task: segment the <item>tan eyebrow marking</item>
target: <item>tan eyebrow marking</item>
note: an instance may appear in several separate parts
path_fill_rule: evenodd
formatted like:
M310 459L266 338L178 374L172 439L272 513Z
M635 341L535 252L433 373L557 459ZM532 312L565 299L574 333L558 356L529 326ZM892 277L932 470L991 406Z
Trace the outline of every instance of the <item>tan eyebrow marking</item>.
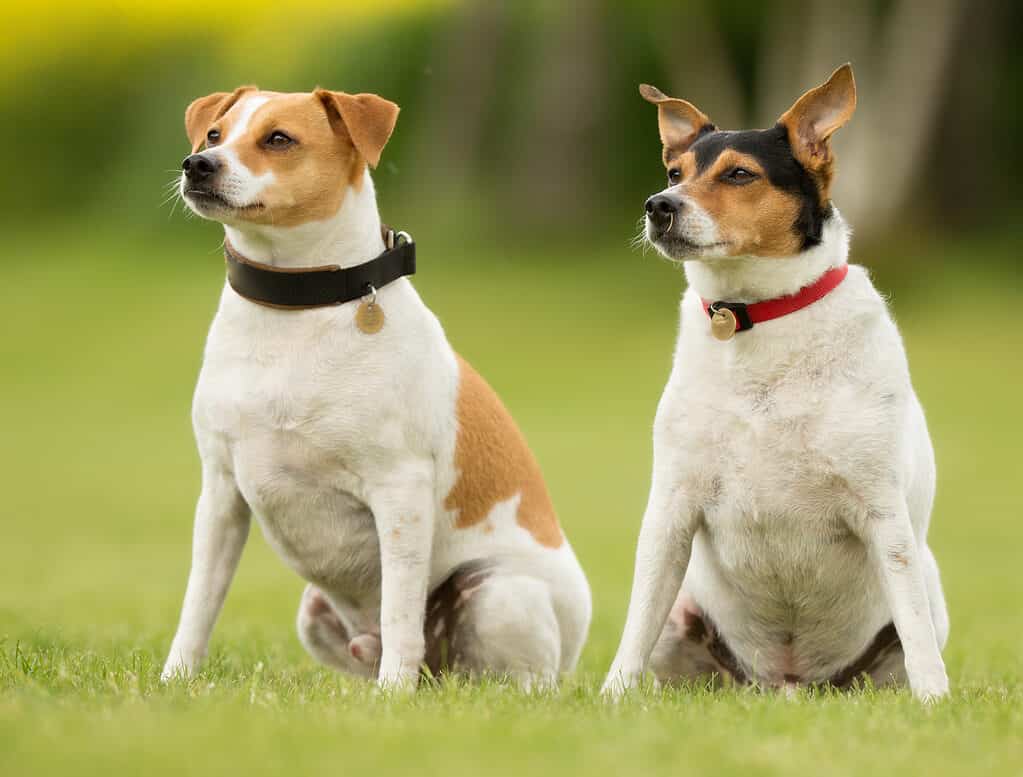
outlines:
M691 177L695 171L696 163L694 154L691 152L685 152L666 161L665 166L667 170L676 169L680 170L683 179Z
M750 155L730 149L725 149L704 172L703 178L713 179L734 167L741 167L760 176L765 176L765 172L760 162Z

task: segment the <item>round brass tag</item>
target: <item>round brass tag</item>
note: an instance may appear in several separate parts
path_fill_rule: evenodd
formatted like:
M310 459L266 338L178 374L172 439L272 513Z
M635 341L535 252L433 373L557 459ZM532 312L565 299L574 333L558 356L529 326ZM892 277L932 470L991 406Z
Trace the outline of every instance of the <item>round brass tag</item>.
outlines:
M726 341L732 338L737 330L737 320L735 314L730 310L726 308L721 308L715 311L711 319L711 331L713 336L720 341Z
M367 334L374 334L378 332L383 328L385 321L385 315L381 306L375 302L370 302L362 301L356 312L355 318L355 322L359 330Z

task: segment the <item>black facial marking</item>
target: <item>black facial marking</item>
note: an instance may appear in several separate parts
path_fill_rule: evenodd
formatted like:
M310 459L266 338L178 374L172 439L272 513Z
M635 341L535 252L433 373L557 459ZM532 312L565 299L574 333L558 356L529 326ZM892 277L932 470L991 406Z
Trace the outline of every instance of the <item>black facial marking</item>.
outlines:
M708 123L701 127L697 134L697 140L703 137L708 134L718 131L718 128L713 123Z
M830 214L830 207L821 202L820 193L811 175L795 158L790 145L786 128L780 124L769 130L731 131L713 131L701 135L691 147L696 159L698 172L702 173L709 168L725 149L731 149L750 156L757 160L763 168L767 178L773 186L796 195L800 202L800 210L793 228L801 240L801 251L820 243L823 223Z

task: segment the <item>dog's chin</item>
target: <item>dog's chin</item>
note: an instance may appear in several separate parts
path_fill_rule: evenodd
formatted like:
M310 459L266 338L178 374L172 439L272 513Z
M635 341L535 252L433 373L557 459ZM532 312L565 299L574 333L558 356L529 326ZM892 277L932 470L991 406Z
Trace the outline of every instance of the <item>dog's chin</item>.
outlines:
M647 240L660 253L669 260L680 262L692 259L709 259L725 257L728 255L728 244L724 242L700 243L676 232L669 232L658 234L653 234L648 226L647 231Z
M249 216L264 209L263 205L258 202L242 205L233 202L226 197L212 190L189 189L183 189L182 196L189 209L202 218L222 222L243 221Z

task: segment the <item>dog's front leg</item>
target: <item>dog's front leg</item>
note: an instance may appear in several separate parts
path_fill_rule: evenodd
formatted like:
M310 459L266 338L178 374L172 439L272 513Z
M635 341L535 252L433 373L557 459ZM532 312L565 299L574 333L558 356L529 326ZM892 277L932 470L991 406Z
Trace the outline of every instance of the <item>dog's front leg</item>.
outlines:
M250 520L249 510L230 475L221 471L204 468L202 489L196 511L193 537L192 562L179 624L161 676L164 681L175 676L192 676L205 657L211 633L224 601L248 535Z
M369 503L375 519L380 545L382 578L380 620L382 651L378 679L380 687L410 690L415 688L425 652L424 625L434 525L433 467L423 461L402 469L401 475L372 487L369 494Z
M903 647L908 680L914 695L924 701L931 701L948 695L949 683L937 640L927 595L920 551L904 498L900 495L884 501L884 506L868 511L861 535L866 543L872 559L880 574L888 605Z
M668 478L659 478L655 474L647 507L643 518L636 555L633 587L623 636L617 653L602 690L605 695L618 698L627 690L636 686L646 669L650 656L681 586L689 561L695 525L694 515L680 483Z

